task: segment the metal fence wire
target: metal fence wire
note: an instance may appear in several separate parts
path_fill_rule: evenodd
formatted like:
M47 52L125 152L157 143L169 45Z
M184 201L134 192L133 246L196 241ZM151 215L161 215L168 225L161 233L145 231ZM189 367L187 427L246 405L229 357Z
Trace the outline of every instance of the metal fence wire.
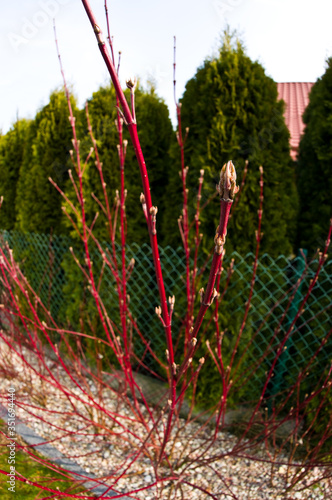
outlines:
M303 254L293 259L281 256L275 259L265 253L260 257L250 311L241 342L242 350L250 344L247 350L243 368L251 366L261 358L252 374L252 380L260 391L266 372L270 368L281 340L292 323L315 272L318 262L314 260L307 268ZM13 249L15 258L33 288L58 322L70 323L74 328L79 319L81 303L89 308L89 299L83 296L86 291L81 272L74 262L68 247L74 247L76 255L84 263L82 252L70 238L14 231L1 231L0 246L6 243ZM309 377L319 377L331 365L332 339L321 345L323 339L332 328L331 310L332 304L332 260L328 259L320 275L319 279L310 296L303 313L298 319L287 342L286 347L276 364L273 383L269 391L276 394L287 384L294 383L299 374L314 357ZM129 309L139 328L157 355L164 357L166 343L162 326L155 313L159 300L158 290L155 282L152 255L149 245L138 246L134 243L126 248L127 265L134 258L136 263L126 288L130 297ZM250 288L254 255L250 253L244 256L234 253L225 257L221 282L221 291L226 282L226 269L234 258L234 271L226 293L220 307L220 323L230 347L241 324ZM159 249L165 281L166 293L177 297L173 322L173 336L177 338L185 308L185 261L183 248L174 249L168 246ZM118 320L118 300L115 281L110 271L106 268L103 277L100 295L112 319ZM91 251L95 270L101 269L102 262L100 253ZM145 348L138 338L134 337L135 351L138 357L143 355ZM291 291L304 271L306 275L295 293ZM154 367L152 358L145 357L144 362ZM279 331L278 327L286 309L287 313ZM203 267L205 256L198 263L199 268ZM203 287L208 273L208 266L202 282ZM290 295L294 299L289 303Z

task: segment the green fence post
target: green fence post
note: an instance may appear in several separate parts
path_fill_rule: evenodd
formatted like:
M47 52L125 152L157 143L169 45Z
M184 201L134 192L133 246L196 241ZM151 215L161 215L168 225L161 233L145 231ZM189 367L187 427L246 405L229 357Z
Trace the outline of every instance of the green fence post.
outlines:
M291 354L291 350L294 344L292 331L285 345L285 349L280 356L276 364L274 372L274 376L271 380L272 387L269 392L269 401L268 408L271 413L273 401L276 395L281 391L285 376L287 373L287 365ZM302 297L301 288L302 290L303 280L299 286L296 292L288 312L287 317L285 331L287 332L291 325L298 311ZM302 277L305 267L305 258L307 255L307 250L303 249L298 252L297 263L294 276L294 283L296 284L297 280Z

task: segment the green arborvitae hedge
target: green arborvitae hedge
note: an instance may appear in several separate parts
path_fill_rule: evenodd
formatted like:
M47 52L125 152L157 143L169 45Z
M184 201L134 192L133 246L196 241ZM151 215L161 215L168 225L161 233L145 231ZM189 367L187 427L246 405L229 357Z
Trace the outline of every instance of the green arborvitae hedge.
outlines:
M13 126L7 134L0 137L0 196L4 196L4 202L0 213L1 229L10 230L14 228L17 218L17 207L16 203L17 187L17 182L19 175L20 168L22 163L27 145L27 140L29 136L29 123L25 120L18 120Z
M159 214L164 214L164 186L168 183L170 172L170 163L169 150L174 134L167 106L157 95L152 87L148 92L139 87L135 91L136 115L140 140L148 170L151 189L154 204L158 206ZM115 194L120 184L119 161L117 150L118 136L115 124L116 116L116 99L113 87L104 87L95 92L88 103L89 113L94 134L97 142L100 158L103 164L103 171L108 190L109 197L113 201ZM128 144L125 165L125 186L127 190L126 207L128 241L135 242L141 244L148 241L148 234L144 217L140 202L140 194L142 190L142 184L138 165L126 125L123 126L124 139L128 140ZM91 189L98 198L102 199L102 191L97 170L93 165L89 170L89 182ZM105 228L105 220L101 218L96 225L96 230L99 238L107 240L107 232ZM84 136L87 141L87 150L91 146L86 129ZM94 212L98 208L94 202ZM86 119L82 117L83 127ZM163 236L160 232L160 240Z
M303 119L306 126L304 134L300 143L299 157L297 167L297 175L300 205L297 242L298 246L307 248L311 254L317 249L324 246L329 225L329 220L332 214L332 89L332 57L327 62L326 73L314 84L309 97L309 104L304 114Z
M37 114L30 127L27 148L20 167L16 198L17 216L15 227L20 230L32 232L61 234L64 230L61 207L62 203L61 196L48 180L51 176L62 190L68 177L67 171L70 166L70 158L69 151L72 147L72 132L68 118L69 114L66 99L63 92L57 91L50 96L50 102ZM74 113L76 108L73 100Z
M265 74L263 67L258 63L250 60L239 41L234 42L233 37L226 33L217 57L209 59L197 70L196 74L187 84L182 100L182 125L190 129L185 149L186 163L189 167L188 186L193 196L197 191L199 172L200 168L205 168L205 177L202 204L214 191L222 165L229 160L234 161L241 182L245 160L249 160L249 170L244 191L230 224L228 234L227 251L235 250L242 254L252 251L255 245L255 230L257 226L257 210L259 206L259 165L264 166L264 202L262 250L274 256L281 254L290 254L293 248L296 230L297 196L294 167L289 151L289 133L283 118L283 103L278 100L276 83ZM203 215L202 231L207 239L204 244L211 247L219 216L219 202L215 198ZM179 162L176 163L168 190L169 211L172 205L181 208L181 189L174 184L174 178L178 178ZM173 243L176 232L176 220L174 220L166 237L167 243Z

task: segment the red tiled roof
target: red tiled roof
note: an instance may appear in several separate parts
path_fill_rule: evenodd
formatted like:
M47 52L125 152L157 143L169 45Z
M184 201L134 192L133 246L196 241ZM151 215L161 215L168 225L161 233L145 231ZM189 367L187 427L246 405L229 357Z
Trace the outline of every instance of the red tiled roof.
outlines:
M304 125L302 118L303 113L309 102L309 94L314 83L308 82L286 82L284 83L277 83L278 94L279 98L284 100L286 104L285 115L285 121L291 136L290 140L291 152L291 156L295 161L298 151L300 139L304 129Z

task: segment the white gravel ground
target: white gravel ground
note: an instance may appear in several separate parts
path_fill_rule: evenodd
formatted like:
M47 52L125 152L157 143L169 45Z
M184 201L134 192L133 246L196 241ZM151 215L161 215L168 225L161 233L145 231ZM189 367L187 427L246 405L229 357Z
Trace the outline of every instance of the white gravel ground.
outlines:
M151 459L154 450L149 448L150 458L143 454L130 466L137 450L137 443L147 435L147 430L136 421L129 424L127 418L132 417L131 410L118 402L112 393L104 391L102 405L108 412L123 415L113 427L110 418L92 408L80 389L72 382L62 369L55 368L52 361L47 362L53 373L70 392L69 398L48 383L43 381L32 371L23 366L23 362L1 342L0 347L0 373L6 373L6 377L0 377L1 402L5 405L9 386L15 387L17 404L17 416L26 424L65 455L78 463L87 471L103 479L114 490L127 493L155 483L155 473ZM193 463L189 467L186 458L194 458L201 454L206 442L209 430L199 431L200 427L198 423L190 423L176 436L175 431L183 426L184 421L180 419L167 447L173 466L178 460L177 477L206 490L210 495L183 483L180 488L174 489L175 481L165 481L157 488L153 486L146 490L132 494L131 498L146 500L167 499L201 500L210 498L223 499L249 499L253 500L276 499L331 499L331 481L321 479L322 469L314 468L288 492L287 488L304 469L286 466L288 457L277 455L274 466L264 460L269 459L265 449L259 448L251 452L251 458L244 456L234 456L234 450L238 444L238 438L228 433L219 433L218 438L204 456L205 464ZM24 349L24 354L37 369L38 363L36 357ZM93 383L89 380L89 391L98 402L98 392ZM161 465L159 472L161 477L169 476L169 469ZM121 428L122 422L138 437L133 437ZM140 404L141 413L147 417L146 409ZM88 421L93 420L100 424L98 429ZM161 437L164 423L160 423L159 429ZM220 459L214 461L213 456L225 455ZM243 450L242 455L250 454L248 450ZM75 395L85 401L75 400Z

